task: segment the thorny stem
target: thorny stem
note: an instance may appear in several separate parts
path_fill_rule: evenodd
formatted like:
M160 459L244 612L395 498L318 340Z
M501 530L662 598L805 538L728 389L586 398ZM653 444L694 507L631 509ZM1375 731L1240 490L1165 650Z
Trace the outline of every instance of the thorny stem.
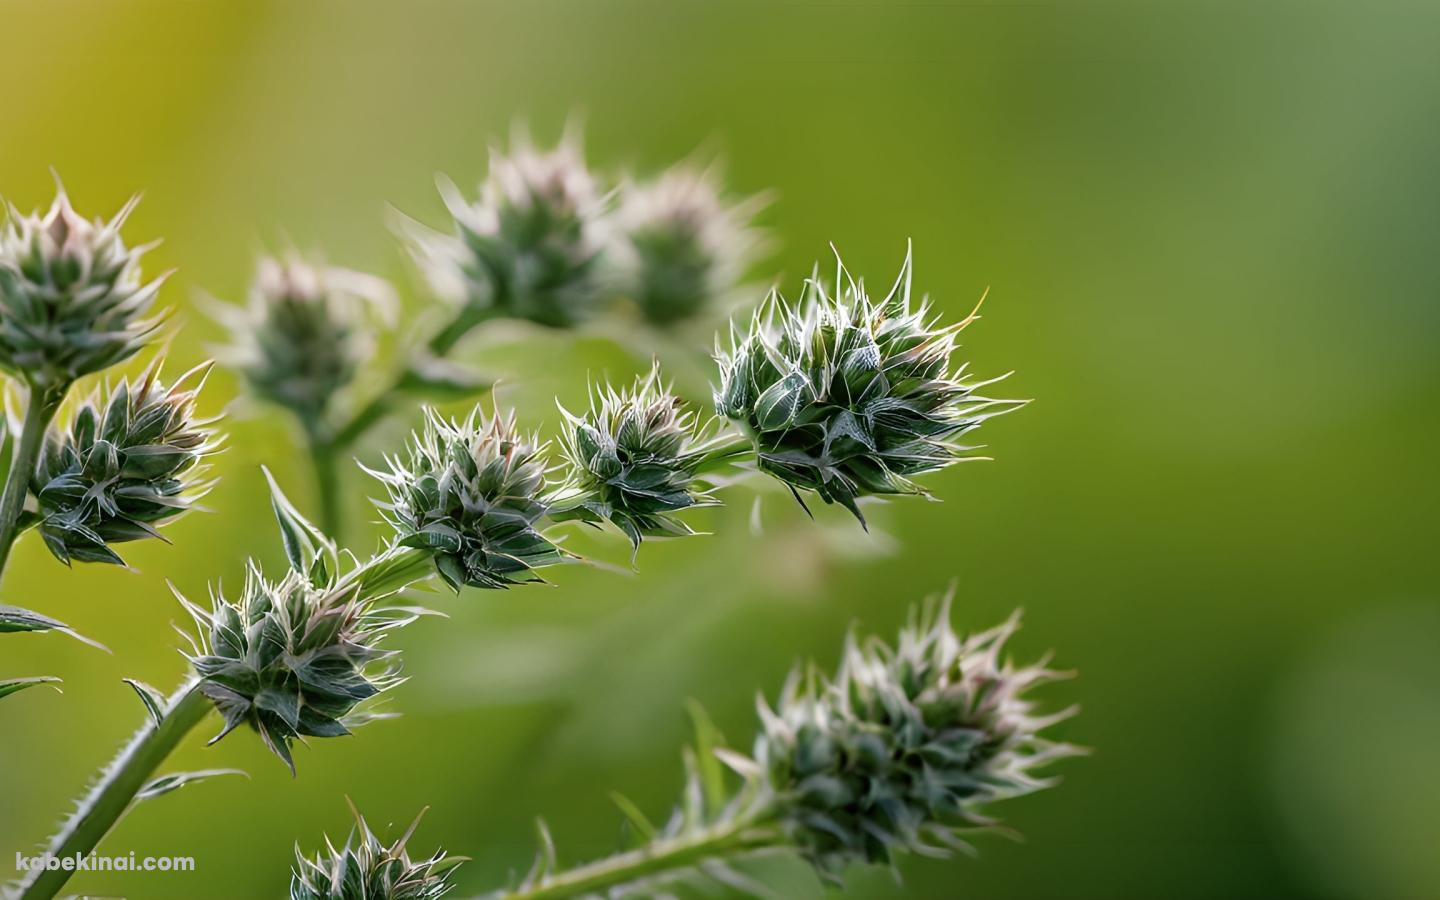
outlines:
M776 849L782 842L778 831L757 818L747 818L676 838L658 840L637 849L541 878L534 886L487 895L481 900L552 900L590 895L615 887L681 875L708 862L748 856Z
M0 500L0 576L2 576L13 544L19 533L19 522L29 490L30 482L45 432L59 405L68 387L49 390L37 385L30 385L26 409L19 441L15 449Z
M212 708L211 702L198 689L198 680L190 679L171 696L158 723L149 720L105 771L48 847L48 853L57 858L88 855L123 816L155 771L175 749L186 735L196 728ZM21 885L18 900L48 900L58 893L72 873L59 867L33 870Z

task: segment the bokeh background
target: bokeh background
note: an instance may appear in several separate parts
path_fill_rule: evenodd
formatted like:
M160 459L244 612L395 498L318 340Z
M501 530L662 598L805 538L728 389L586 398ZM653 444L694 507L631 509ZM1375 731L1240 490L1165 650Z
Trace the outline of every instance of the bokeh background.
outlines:
M699 149L721 155L737 192L776 191L765 218L778 250L755 274L792 289L833 240L853 270L886 283L913 237L917 284L954 318L991 287L985 318L966 333L964 356L1037 403L984 429L997 462L959 467L929 480L943 503L901 502L880 510L872 537L829 509L810 525L777 494L763 497L764 536L751 533L748 489L700 520L715 536L645 548L639 576L576 566L555 574L556 588L434 598L446 613L401 635L412 678L390 702L404 717L299 752L297 780L247 736L185 745L176 767L243 767L253 776L196 785L137 809L107 841L112 852L196 856L196 874L83 876L75 889L138 898L259 898L283 894L292 845L345 834L347 794L378 824L433 806L416 842L473 856L459 880L474 893L529 865L533 816L544 815L568 861L608 852L619 834L612 788L660 817L680 784L685 698L701 700L734 743L749 743L756 690L772 693L798 656L832 662L850 622L891 632L913 600L956 583L958 621L981 628L1024 606L1023 654L1053 649L1082 676L1052 693L1085 706L1065 735L1097 752L1065 767L1065 784L1002 809L1025 843L983 838L977 860L906 862L901 886L885 871L852 872L847 896L871 898L1230 897L1419 898L1440 896L1440 623L1436 461L1440 263L1440 9L1431 4L681 2L4 2L0 2L0 192L25 209L49 202L53 164L83 211L109 214L135 189L147 193L127 232L133 241L165 236L149 266L180 269L161 297L179 312L170 357L182 367L204 358L220 335L195 296L242 297L257 250L291 243L397 280L417 316L426 302L384 222L387 204L438 224L434 172L471 185L485 173L487 148L522 117L547 139L582 112L591 162L606 171L650 171ZM138 571L59 567L32 536L18 548L0 598L56 615L115 649L112 657L57 636L13 636L0 646L5 674L61 674L66 693L25 692L0 706L0 879L14 850L30 850L142 717L122 676L169 687L182 673L167 578L191 594L239 575L245 555L280 559L257 465L266 461L303 498L307 477L282 418L238 410L208 513L127 554ZM589 373L627 375L644 364L602 332L576 338L521 332L490 335L466 355L508 379L501 395L530 425L554 431L554 396L576 403ZM367 550L378 534L360 477L352 481L353 544ZM823 896L798 865L771 872L785 897ZM236 395L235 379L220 372L208 399L215 411ZM625 548L600 541L596 554L623 563ZM703 400L697 367L681 386Z

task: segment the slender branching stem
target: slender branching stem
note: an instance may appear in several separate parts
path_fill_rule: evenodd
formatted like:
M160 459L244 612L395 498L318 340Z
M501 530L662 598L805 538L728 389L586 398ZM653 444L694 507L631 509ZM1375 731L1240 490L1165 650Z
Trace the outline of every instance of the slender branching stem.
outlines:
M337 464L337 454L332 440L324 436L316 428L306 428L305 437L315 481L320 527L328 535L337 536L342 532L341 511L342 499L339 468Z
M198 690L198 682L191 679L171 696L158 722L149 720L105 771L48 847L48 852L58 858L88 855L122 817L158 768L188 734L196 728L213 707L210 701ZM34 870L21 885L19 900L48 900L58 893L72 873L61 868Z
M59 405L58 397L62 399L66 390L48 391L39 386L32 385L29 389L25 414L20 437L12 457L3 492L0 496L0 576L2 576L13 544L20 531L19 524L35 466L46 430Z
M383 388L374 394L371 399L356 410L340 425L334 429L330 442L336 451L343 451L360 439L388 413L391 405L404 390L404 386L414 376L414 364L408 361ZM425 342L425 352L434 357L445 357L463 337L484 322L498 316L492 309L466 305L460 309Z
M615 887L663 880L683 875L711 861L724 861L771 851L782 845L781 836L775 828L751 816L743 821L732 822L673 838L656 840L640 848L541 878L532 886L488 895L484 900L549 900L593 895Z

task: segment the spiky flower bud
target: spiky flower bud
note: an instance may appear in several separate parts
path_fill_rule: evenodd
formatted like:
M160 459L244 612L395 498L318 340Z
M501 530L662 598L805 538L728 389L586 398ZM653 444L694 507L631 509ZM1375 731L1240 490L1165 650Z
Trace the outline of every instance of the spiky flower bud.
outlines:
M42 389L59 389L81 376L108 368L133 356L156 330L157 320L145 317L165 276L144 284L138 260L149 247L128 249L118 233L139 199L132 199L111 221L88 221L75 211L62 187L47 214L26 216L10 205L7 224L0 231L0 368Z
M814 492L826 502L839 503L864 522L856 501L866 496L926 493L910 478L960 462L975 448L958 445L955 440L991 417L1015 409L1020 402L985 398L974 392L991 382L964 381L964 365L953 371L950 362L958 334L974 317L943 327L932 320L927 302L911 303L911 261L908 253L891 293L877 303L840 268L833 294L815 277L809 280L801 304L795 308L773 294L767 309L756 314L747 333L732 332L730 349L716 349L721 378L714 400L720 414L742 425L753 439L759 468L783 481L799 500L801 492Z
M307 427L319 427L328 415L338 394L350 385L373 350L374 342L366 317L377 312L382 321L390 321L395 304L393 290L381 278L342 268L315 265L293 255L282 258L262 258L246 310L217 304L216 313L230 328L233 336L227 359L242 375L251 391L263 400L291 410Z
M733 294L759 244L758 234L748 224L764 202L760 197L729 204L722 197L714 171L681 166L671 169L650 183L626 186L617 217L619 263L630 294L646 319L663 327L694 317L708 306L719 305Z
M187 657L200 680L200 688L224 717L224 727L212 743L244 723L257 731L269 749L295 770L289 746L295 738L340 736L370 718L356 708L400 682L395 652L380 648L385 634L414 618L407 611L375 606L375 598L363 596L355 586L327 579L317 580L293 569L277 580L269 580L252 560L238 596L232 601L216 591L209 612L181 598L199 626L199 641Z
M40 533L51 552L62 561L124 563L110 545L160 535L156 528L188 511L211 485L205 478L204 458L218 448L219 442L210 426L216 420L195 418L196 397L210 368L208 363L185 372L168 387L161 382L158 362L132 382L125 379L103 396L99 391L79 406L67 426L50 426L31 483Z
M618 391L607 384L593 394L589 411L579 417L561 408L566 420L561 449L569 463L570 481L563 493L574 506L573 516L590 521L609 521L623 532L637 549L644 536L680 536L694 533L675 513L711 502L696 480L696 471L707 451L694 417L661 382L658 365L628 389Z
M386 487L390 500L381 507L384 516L397 532L399 545L433 552L438 574L457 592L462 585L484 588L505 588L511 585L540 580L533 570L564 561L564 553L537 529L550 508L546 496L549 485L544 443L518 432L513 414L485 416L477 406L464 421L448 419L428 409L424 428L414 435L405 457L387 457L388 472L371 471Z
M538 151L523 134L516 139L510 154L492 151L489 175L482 185L478 201L468 201L452 183L441 182L442 196L454 220L455 234L422 236L418 255L438 293L454 297L481 314L521 318L552 327L567 327L586 317L599 297L597 259L603 245L602 220L607 201L585 164L579 141L569 136L550 152Z
M1052 785L1055 780L1038 776L1036 770L1057 759L1082 753L1081 749L1041 737L1041 731L1077 712L1075 708L1040 716L1027 692L1036 686L1065 676L1040 664L1018 668L1002 658L1004 644L1018 626L1018 614L996 629L962 638L949 625L949 598L935 612L913 615L894 649L875 638L863 643L850 636L837 674L832 680L813 671L792 674L774 712L761 700L762 731L753 753L790 839L824 872L832 873L850 862L889 862L898 851L945 855L964 846L956 829L994 824L982 810L991 801L1023 795Z
M292 871L289 893L290 900L436 900L452 890L451 875L465 858L447 856L441 849L425 859L412 860L406 846L419 824L423 811L398 840L386 845L372 830L352 804L352 813L357 823L339 850L327 837L325 850L308 859L296 845L296 866Z

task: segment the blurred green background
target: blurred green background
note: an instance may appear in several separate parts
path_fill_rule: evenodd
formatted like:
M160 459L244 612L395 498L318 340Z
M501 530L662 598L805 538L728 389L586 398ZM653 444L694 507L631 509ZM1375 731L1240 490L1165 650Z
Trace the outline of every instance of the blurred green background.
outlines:
M299 752L296 781L248 735L182 749L176 767L242 767L254 777L203 783L137 809L105 847L198 858L194 875L77 877L75 889L138 898L253 898L283 894L292 844L345 833L347 794L379 825L433 807L416 843L474 856L459 879L473 893L529 866L533 816L544 815L570 862L610 851L619 832L611 788L662 816L680 784L685 698L702 700L734 743L749 744L757 688L772 694L796 657L834 661L849 622L891 633L913 600L957 582L957 621L977 629L1025 606L1022 654L1053 649L1082 676L1051 695L1085 705L1065 734L1097 752L1065 767L1062 787L999 809L1027 842L982 838L978 860L906 862L901 886L885 871L853 872L847 897L1228 897L1415 898L1440 896L1440 624L1436 457L1440 314L1440 8L1432 4L1134 3L249 2L5 2L0 5L0 192L25 209L49 203L53 164L82 212L110 214L135 189L147 194L126 232L133 242L164 235L149 268L179 267L161 298L180 312L170 357L182 368L206 356L221 332L195 305L198 291L240 299L259 249L292 243L397 280L417 314L425 301L385 225L386 204L439 224L434 172L471 185L484 174L487 147L523 117L546 139L582 112L593 165L650 172L701 147L721 153L736 191L776 190L765 220L781 248L756 274L792 288L833 240L853 270L887 284L913 237L917 286L954 318L990 286L985 319L966 332L964 354L981 374L1017 369L1009 388L1038 402L984 429L996 462L955 468L928 481L944 503L900 502L879 510L872 538L829 508L810 525L778 493L764 496L765 536L751 534L748 489L700 520L715 536L646 547L639 576L572 566L546 588L434 598L446 613L401 635L411 679L390 701L405 716ZM143 715L122 676L170 687L182 673L167 579L196 596L214 579L237 580L246 554L280 559L257 466L266 461L303 498L306 474L280 416L234 414L211 508L170 528L173 545L137 545L126 555L139 571L58 567L32 535L17 548L0 599L55 615L114 648L112 657L57 636L11 636L0 647L4 675L61 674L66 694L30 691L0 706L0 880L13 850L31 850ZM628 374L642 365L606 337L499 336L469 356L508 378L501 395L530 425L554 430L554 396L578 402L588 373ZM357 477L351 505L359 548L379 535ZM823 895L798 865L773 872L785 897ZM212 411L236 395L233 377L212 380ZM623 563L625 548L598 541L596 553Z

